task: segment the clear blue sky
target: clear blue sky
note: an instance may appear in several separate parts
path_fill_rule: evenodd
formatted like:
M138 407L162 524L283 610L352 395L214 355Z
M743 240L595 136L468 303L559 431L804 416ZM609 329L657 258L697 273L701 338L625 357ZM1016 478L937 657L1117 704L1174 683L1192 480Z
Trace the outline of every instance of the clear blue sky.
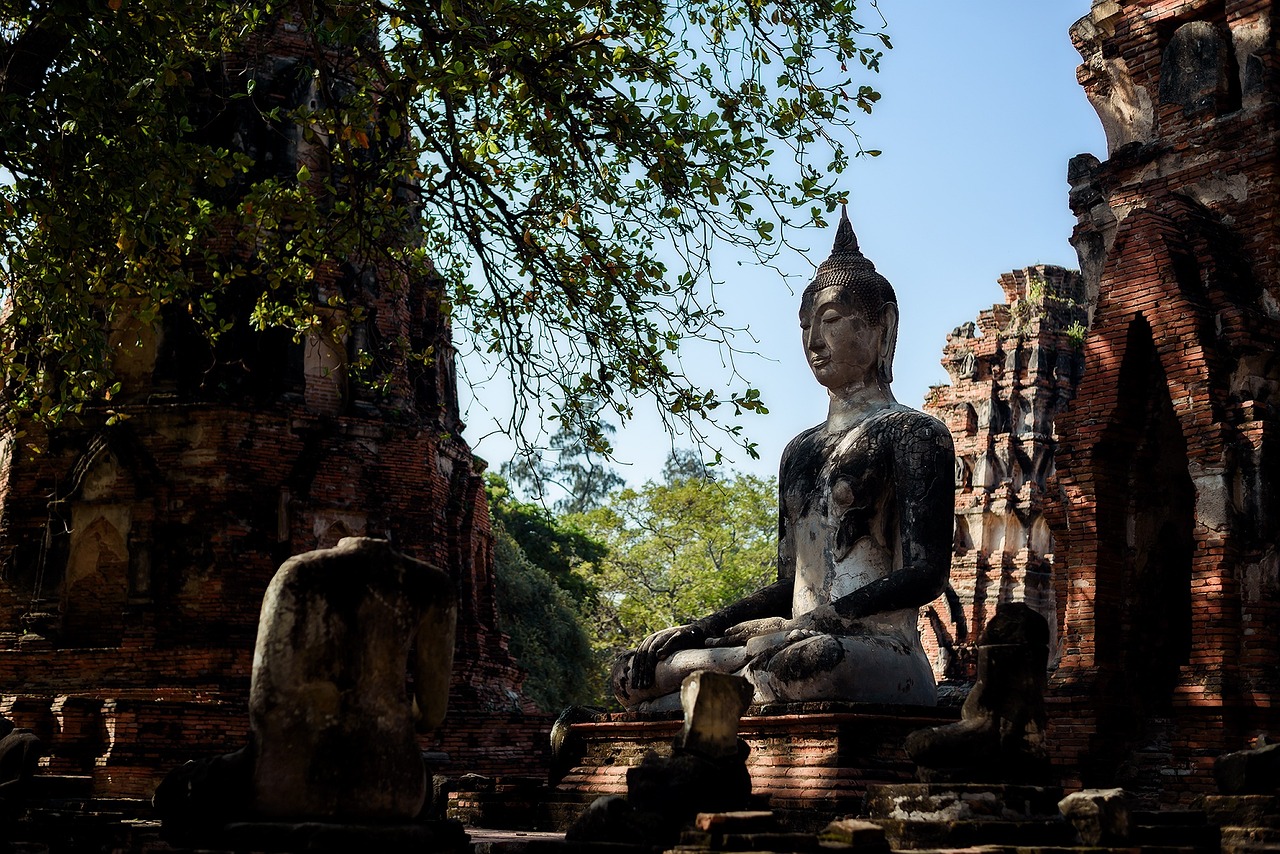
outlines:
M929 386L947 380L938 362L947 332L1003 298L996 281L1002 272L1037 263L1078 266L1068 239L1074 223L1067 202L1066 168L1071 156L1086 151L1105 157L1103 132L1074 77L1080 57L1071 44L1067 28L1089 10L1089 0L984 0L978 4L945 0L879 0L894 44L875 83L884 96L874 113L858 124L866 147L884 151L880 158L858 158L845 174L851 216L864 252L896 287L902 315L893 389L900 401L918 408ZM717 273L726 282L715 291L731 325L747 327L758 343L743 337L740 343L763 357L740 359L736 368L763 394L771 414L744 418L744 431L758 444L761 460L753 461L731 445L723 446L735 469L773 475L787 440L825 417L826 394L811 376L802 355L797 324L798 295L772 271L734 265ZM615 443L619 471L633 484L658 476L672 442L648 402L640 402L637 419L619 433ZM474 403L463 390L467 441L495 468L512 453L512 441L498 431L486 409L502 411L511 394L500 377L477 391ZM831 234L804 232L811 251L781 259L782 267L805 281L830 250ZM696 349L686 356L686 367L709 381L730 379L716 354Z

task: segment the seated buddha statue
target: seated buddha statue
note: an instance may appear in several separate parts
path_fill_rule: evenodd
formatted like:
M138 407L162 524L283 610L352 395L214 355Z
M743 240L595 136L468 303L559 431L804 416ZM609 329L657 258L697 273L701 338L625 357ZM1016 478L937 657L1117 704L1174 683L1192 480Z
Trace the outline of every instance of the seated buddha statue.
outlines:
M808 365L829 396L827 420L793 438L780 463L777 581L705 618L653 633L614 664L613 690L625 707L636 712L679 709L678 691L685 676L701 669L742 675L752 684L755 704L825 700L935 705L936 685L916 627L919 609L942 593L948 577L952 539L954 455L951 437L941 421L896 402L890 387L899 316L894 289L861 252L848 217L843 212L833 250L802 295L799 320Z

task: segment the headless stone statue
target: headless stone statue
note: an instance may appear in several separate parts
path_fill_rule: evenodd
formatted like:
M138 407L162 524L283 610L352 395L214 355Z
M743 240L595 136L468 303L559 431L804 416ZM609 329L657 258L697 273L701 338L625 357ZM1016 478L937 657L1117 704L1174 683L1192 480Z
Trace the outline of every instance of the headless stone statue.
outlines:
M861 252L848 219L843 213L834 248L801 298L800 325L809 366L831 398L827 421L795 437L784 452L780 469L778 582L701 620L655 633L615 664L612 687L629 710L667 710L679 708L678 689L686 674L709 669L742 675L752 683L755 703L828 700L935 705L937 688L917 631L918 609L940 595L948 576L952 538L954 453L950 436L942 422L896 402L889 388L899 311L893 289Z
M250 728L255 751L252 786L255 813L265 817L336 816L368 820L411 819L421 810L428 785L415 730L430 731L442 722L446 709L456 615L456 593L445 573L396 553L386 541L346 537L334 548L296 556L281 566L265 594L254 657L250 701ZM413 699L406 696L406 670L413 671Z
M917 775L922 782L999 783L1044 785L1051 781L1052 772L1045 743L1046 713L1044 699L1048 654L1049 627L1045 618L1024 603L1000 603L978 643L977 682L963 705L961 721L912 733L905 741L906 752L917 763Z
M420 814L429 786L415 731L434 730L444 719L452 663L457 601L453 582L441 571L395 552L387 541L345 537L335 548L310 552L287 560L275 574L264 596L253 663L250 697L250 745L235 754L191 762L172 772L156 791L154 803L162 817L176 825L217 824L250 819L275 821L376 822L410 821ZM412 696L405 689L412 674Z

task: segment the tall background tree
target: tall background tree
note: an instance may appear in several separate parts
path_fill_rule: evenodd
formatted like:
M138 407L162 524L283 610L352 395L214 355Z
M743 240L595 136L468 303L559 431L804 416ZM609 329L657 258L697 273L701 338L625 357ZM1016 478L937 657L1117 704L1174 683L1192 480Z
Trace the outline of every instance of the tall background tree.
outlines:
M565 424L550 438L550 454L544 455L531 446L515 459L502 464L500 473L526 493L543 503L554 490L560 490L564 495L553 503L557 513L585 513L603 503L611 491L624 485L625 480L606 463L608 438L616 432L614 425L596 420L587 423L587 434ZM593 448L591 436L602 439Z
M10 307L0 324L5 413L12 424L32 416L53 422L109 402L118 389L111 356L124 334L177 312L214 339L237 323L341 340L351 327L333 320L344 296L317 291L316 283L352 259L439 281L439 301L465 340L501 359L514 383L515 421L545 405L599 448L604 437L589 432L602 406L626 420L635 397L649 395L697 438L723 412L761 409L754 389L715 394L685 376L672 356L689 336L725 341L720 313L703 289L711 246L740 245L768 261L798 224L820 223L838 200L835 182L848 160L854 112L870 109L879 95L847 70L876 70L886 37L860 20L853 0L791 2L502 0L479 7L443 0L352 3L213 0L0 0L0 282ZM252 60L261 43L282 28L307 47L293 83L309 96L290 100L260 88ZM267 134L297 136L315 162L287 175L262 168L232 127L251 119ZM378 364L355 365L377 384Z
M669 456L662 481L651 481L637 488L618 488L596 500L587 512L552 511L540 504L516 499L502 476L489 476L488 487L499 545L495 557L500 613L516 659L529 673L525 690L544 710L553 711L572 703L615 704L608 690L608 673L615 655L634 647L651 631L700 618L776 580L777 485L775 481L732 472L712 474L694 449L675 449ZM544 473L553 480L564 479L553 460Z
M666 479L614 492L603 506L573 519L587 535L601 542L607 550L600 560L580 566L579 573L588 573L599 591L589 618L600 673L606 672L614 656L637 645L648 633L700 618L776 580L777 480L730 472L711 480L701 467L691 471L692 454L676 452L668 462Z

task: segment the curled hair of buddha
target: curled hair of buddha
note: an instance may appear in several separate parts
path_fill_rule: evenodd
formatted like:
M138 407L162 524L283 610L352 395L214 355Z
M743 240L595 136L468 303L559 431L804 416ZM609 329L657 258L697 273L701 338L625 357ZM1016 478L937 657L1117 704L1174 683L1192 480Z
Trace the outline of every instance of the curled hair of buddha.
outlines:
M874 264L862 254L846 209L842 206L842 214L831 254L817 269L814 279L805 289L801 300L811 298L820 288L837 287L843 291L850 304L869 322L877 322L882 308L889 303L897 305L896 294L887 279L876 271Z
M880 324L883 310L888 304L897 308L896 294L888 280L876 270L874 264L862 254L846 209L842 206L841 220L830 256L818 267L813 280L802 294L802 304L815 296L818 291L828 288L839 288L842 302L859 313L868 324ZM895 310L892 330L885 330L889 340L887 353L883 355L880 370L881 380L887 384L892 381L892 358L896 340L896 321L897 315Z

